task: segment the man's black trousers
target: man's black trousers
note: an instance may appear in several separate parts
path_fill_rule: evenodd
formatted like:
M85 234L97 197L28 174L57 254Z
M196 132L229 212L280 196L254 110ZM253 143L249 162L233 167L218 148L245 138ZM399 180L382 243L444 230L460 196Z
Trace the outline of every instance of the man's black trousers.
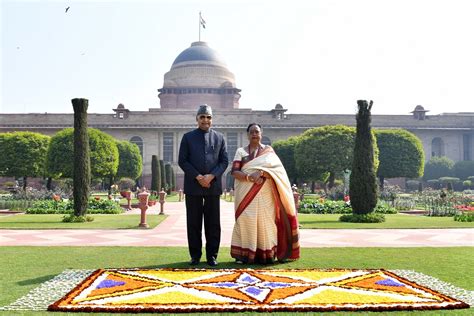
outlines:
M204 220L204 224L206 243L206 259L212 258L217 259L220 242L221 233L220 220L220 195L210 195L204 196L186 195L185 199L186 203L187 225L187 229L188 245L191 258L200 259L202 254L202 234L203 218Z

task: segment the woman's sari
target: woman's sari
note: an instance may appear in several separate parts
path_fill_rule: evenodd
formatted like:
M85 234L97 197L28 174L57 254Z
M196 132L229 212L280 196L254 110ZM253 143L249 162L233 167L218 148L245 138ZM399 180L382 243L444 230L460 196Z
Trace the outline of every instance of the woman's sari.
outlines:
M248 174L258 170L263 171L268 175L261 184L245 181L235 180L235 224L232 237L231 248L231 256L238 260L249 263L255 262L266 263L272 262L276 259L280 261L299 258L299 238L298 225L294 200L287 174L280 160L271 147L267 146L257 153L254 157L241 148L237 151L232 170L240 170Z

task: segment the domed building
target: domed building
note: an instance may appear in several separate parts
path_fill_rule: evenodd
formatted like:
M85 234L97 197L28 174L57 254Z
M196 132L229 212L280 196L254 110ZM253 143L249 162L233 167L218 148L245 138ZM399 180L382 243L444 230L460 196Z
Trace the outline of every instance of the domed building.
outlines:
M212 106L214 114L213 127L225 135L229 156L229 161L233 159L236 149L247 144L246 126L252 122L257 122L264 127L264 143L269 144L275 141L297 135L313 127L338 124L355 126L355 113L343 114L288 114L283 105L269 106L268 110L252 110L250 105L240 109L239 102L241 90L237 88L235 77L215 50L209 47L207 43L199 41L193 43L175 58L169 71L164 75L163 86L158 89L160 108L151 108L147 111L134 111L126 105L120 104L110 113L89 113L88 122L90 127L97 128L120 140L126 140L137 144L143 157L143 175L140 182L148 187L151 181L151 161L153 155L172 165L177 177L177 188L182 187L183 173L177 164L179 145L183 135L196 127L196 110L198 105L206 103ZM417 135L422 142L426 161L435 156L446 156L455 161L474 159L474 113L445 113L437 115L429 115L423 106L417 105L410 115L372 115L372 128L403 128ZM40 113L18 114L0 114L0 132L19 131L31 131L52 135L65 127L74 127L72 108L69 104L70 112L62 114ZM231 186L230 167L224 175L224 183ZM315 104L316 100L308 100L308 104Z
M214 109L232 109L239 108L240 90L236 88L235 79L234 75L227 67L225 63L215 50L211 49L206 42L193 42L191 46L180 53L174 61L169 72L164 75L164 82L163 87L159 90L160 105L162 109L196 109L197 105L206 103Z

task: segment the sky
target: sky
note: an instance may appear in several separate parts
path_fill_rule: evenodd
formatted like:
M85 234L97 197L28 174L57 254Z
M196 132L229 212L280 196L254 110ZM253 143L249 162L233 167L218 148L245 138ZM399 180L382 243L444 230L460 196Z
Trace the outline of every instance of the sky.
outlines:
M409 114L416 105L421 105L433 115L445 112L474 112L474 0L294 0L288 1L268 0L174 0L100 1L34 0L26 1L0 0L1 38L1 58L0 113L73 113L71 99L79 97L89 99L89 113L110 113L121 102L130 110L146 111L150 108L159 108L158 90L163 84L163 77L179 53L199 39L199 11L206 22L206 28L201 30L201 39L218 52L235 76L237 88L242 89L239 107L270 111L278 102L292 114L354 114L358 99L374 100L372 114Z

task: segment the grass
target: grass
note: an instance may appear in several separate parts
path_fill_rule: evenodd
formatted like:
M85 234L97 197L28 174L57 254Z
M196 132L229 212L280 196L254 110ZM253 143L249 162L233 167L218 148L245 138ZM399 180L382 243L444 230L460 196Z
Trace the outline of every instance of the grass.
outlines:
M339 222L340 214L300 214L298 215L298 219L303 229L349 229L386 228L398 229L421 228L459 228L474 227L474 222L460 222L454 221L453 217L434 217L414 215L396 214L385 214L386 221L382 223L351 223Z
M36 287L68 268L85 269L129 267L152 268L170 267L175 268L188 268L188 249L183 247L19 247L0 247L0 281L0 306L7 305ZM291 263L262 266L252 265L248 267L259 268L368 268L409 269L424 273L469 290L474 290L474 275L471 270L474 265L474 247L452 247L450 248L303 248L300 260ZM243 266L234 264L229 255L229 248L221 248L219 259L219 268L237 268ZM465 310L416 312L417 315L472 315L472 309ZM0 315L72 315L67 313L29 312L9 312L0 312ZM360 312L334 312L327 315L373 315L376 313ZM389 315L413 315L413 312L390 312ZM295 313L272 313L279 315L292 315ZM74 313L74 315L91 315L86 313ZM298 313L298 315L312 315L312 313ZM207 268L204 263L197 268ZM101 312L93 315L109 315ZM229 312L227 315L236 315Z
M382 223L350 223L338 222L340 214L299 214L298 218L303 229L365 229L369 228L378 229L387 228L398 229L421 228L474 228L474 222L460 222L454 221L452 217L434 217L410 215L398 214L390 214L386 215L386 222ZM63 215L49 214L45 215L31 214L19 214L11 216L0 216L0 229L127 229L136 228L141 219L138 214L129 215L125 214L109 215L92 215L95 221L84 223L63 223L61 220ZM167 217L164 215L149 215L147 217L147 222L152 229Z
M111 214L113 215L97 214L91 215L95 220L91 222L79 223L65 223L61 221L64 215L52 214L30 214L17 214L19 215L5 216L0 216L0 229L133 229L138 228L138 224L140 223L140 214ZM166 218L166 215L147 215L147 222L150 228L154 228Z

